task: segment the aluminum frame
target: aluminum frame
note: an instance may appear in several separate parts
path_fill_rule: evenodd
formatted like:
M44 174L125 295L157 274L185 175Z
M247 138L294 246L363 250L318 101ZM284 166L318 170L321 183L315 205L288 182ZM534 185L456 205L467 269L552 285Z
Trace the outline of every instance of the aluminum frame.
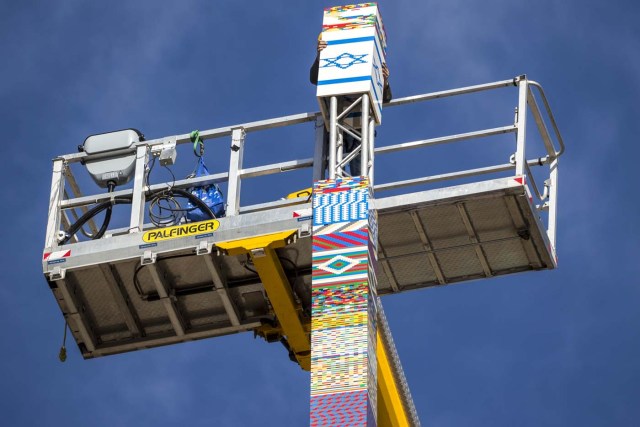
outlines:
M343 111L338 111L339 105L345 102L343 98L340 103L338 96L331 96L329 100L329 115L328 132L329 136L328 153L328 179L349 176L345 171L345 166L360 154L361 160L361 175L372 178L373 158L373 137L375 129L375 122L369 95L365 93L344 107ZM359 106L361 111L360 128L355 128L347 123L349 113ZM359 142L350 153L345 155L343 141L346 133Z
M330 139L329 147L325 147L322 115L318 112L305 113L223 127L199 132L202 139L231 137L230 171L206 176L153 185L145 188L144 175L148 157L153 148L168 143L182 144L190 143L190 134L177 135L136 143L137 160L133 189L83 196L69 167L71 163L86 161L92 157L84 153L64 155L54 159L49 214L45 239L45 254L60 250L58 239L61 224L71 222L66 211L78 208L83 210L91 204L121 196L133 197L129 228L125 230L109 230L108 234L115 235L123 233L137 234L151 226L143 224L146 190L157 190L170 187L184 188L211 183L228 182L227 215L241 217L248 213L271 211L305 202L302 198L244 206L240 204L242 180L306 168L313 168L313 178L317 179L325 176L325 160L328 156L329 177L344 176L344 166L358 153L362 156L363 173L373 181L375 156L405 150L484 138L507 133L516 133L516 149L512 163L496 165L394 182L378 183L374 186L376 192L400 189L422 184L441 182L514 170L514 176L525 175L532 186L540 208L548 212L546 228L553 252L556 248L559 158L566 149L542 85L522 75L511 79L396 99L385 105L386 108L511 87L518 87L517 113L515 121L512 125L395 144L378 148L374 147L372 122L355 131L342 122L347 114L360 103L363 108L368 104L368 95L363 95L338 114L338 98L332 100L332 118L329 128ZM315 122L315 148L313 158L294 160L244 169L242 163L247 135L258 131ZM546 149L547 157L527 160L527 117L529 110ZM346 156L341 150L340 135L346 131L362 140L360 146ZM543 184L536 184L530 172L531 167L549 166L549 173ZM540 109L537 98L542 99L544 109ZM362 124L369 122L363 113ZM544 121L551 124L552 134ZM537 188L545 188L541 195ZM80 242L71 245L88 243Z
M177 181L174 186L180 188L216 182L229 182L227 215L237 215L256 208L240 206L241 180L250 178L304 168L312 167L314 178L324 177L324 158L329 157L329 177L344 176L344 166L357 154L361 154L362 172L373 181L375 156L397 151L487 137L515 131L517 140L514 165L499 165L376 185L375 190L380 191L505 171L513 168L516 175L526 174L531 166L549 165L549 176L545 183L546 197L540 197L541 207L548 211L547 231L554 248L556 242L558 183L558 159L566 149L543 88L538 82L528 80L524 75L512 79L396 99L385 105L386 108L514 86L518 87L517 117L514 124L501 127L396 144L374 149L372 125L362 126L360 130L361 146L348 156L341 155L340 134L349 130L341 121L359 102L364 108L369 96L363 95L338 115L337 106L339 100L331 101L336 107L332 114L335 119L329 127L330 140L328 157L323 142L322 116L319 112L299 114L202 131L200 135L203 140L232 136L229 172ZM81 194L68 164L89 159L87 153L76 153L59 157L54 160L50 206L45 245L50 250L57 248L56 238L62 221L69 222L62 211L72 208L85 209L88 205L117 196L132 195L133 199L129 233L140 232L144 227L141 220L145 202L144 179L144 166L151 148L169 142L180 144L190 143L190 135L184 134L137 143L136 173L133 190L120 190L113 193L67 198L65 192L65 183L71 187L73 196ZM309 122L316 122L314 158L289 161L246 169L241 168L245 146L244 142L247 133ZM546 158L526 160L527 112L531 112L548 154ZM542 114L552 124L553 136L549 132ZM535 94L541 97L545 108L541 112ZM168 184L151 185L152 190L167 188ZM362 124L367 122L367 115L363 113ZM263 209L270 209L267 202ZM532 182L537 191L538 186Z

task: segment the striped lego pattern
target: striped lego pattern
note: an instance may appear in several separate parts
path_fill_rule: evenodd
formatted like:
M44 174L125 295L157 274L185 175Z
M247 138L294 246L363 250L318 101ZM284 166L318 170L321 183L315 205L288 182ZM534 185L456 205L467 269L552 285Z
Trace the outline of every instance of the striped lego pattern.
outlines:
M313 190L313 194L327 194L358 189L359 190L367 190L368 194L368 179L364 177L353 177L351 178L338 178L334 180L329 180L317 181L314 185Z
M313 236L327 235L335 233L346 233L363 229L366 229L368 226L368 220L360 220L355 222L343 223L338 223L334 224L322 225L313 226Z
M325 8L325 13L335 13L354 10L355 9L359 9L365 7L369 7L378 5L374 2L365 2L367 3L363 3L348 5L335 6L333 7Z
M370 409L367 400L367 393L363 391L352 392L311 397L311 426L366 426L367 419L369 416Z
M382 23L376 3L370 2L357 4L340 6L325 9L324 13L323 32L330 31L345 30L362 28L375 25L380 34L386 36Z
M333 233L329 235L322 235L314 236L313 241L313 251L333 250L345 247L345 245L363 246L368 244L368 233L366 229L360 229L358 230Z
M376 275L371 268L371 250L377 246L370 240L377 235L370 230L371 219L368 211L369 188L367 180L362 178L317 181L313 193L314 234L312 241L312 311L311 336L311 426L376 426L377 368L375 349L376 341L376 313L374 280Z

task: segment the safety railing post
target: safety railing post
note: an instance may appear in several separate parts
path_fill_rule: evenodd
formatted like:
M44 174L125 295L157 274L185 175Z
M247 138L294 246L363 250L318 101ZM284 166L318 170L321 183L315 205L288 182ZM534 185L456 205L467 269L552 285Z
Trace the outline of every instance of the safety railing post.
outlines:
M144 188L146 184L145 180L146 172L146 166L148 162L148 146L144 144L138 146L136 150L136 156L134 182L133 189L129 233L136 233L142 231L144 222L145 194Z
M45 248L51 248L57 245L56 235L60 228L61 214L60 202L63 196L65 184L64 172L65 166L65 161L62 159L56 159L53 163L52 185L50 194L49 211L45 241Z
M366 93L362 95L362 106L361 129L361 175L368 176L369 166L369 122L370 102L369 95Z
M336 172L336 176L340 177L344 176L344 170L345 170L344 166L340 166L342 163L344 155L344 134L342 130L337 127L336 130L336 160L335 164Z
M517 130L516 147L515 159L516 171L515 170L516 175L524 175L526 168L526 153L525 149L526 135L527 107L527 102L528 88L526 76L521 76L517 82L519 89L518 107L516 123Z
M315 140L313 164L313 182L324 179L325 159L327 154L324 140L325 130L324 120L320 114L316 119L315 124Z
M556 231L557 213L558 191L558 158L554 158L550 164L550 171L548 201L548 237L554 251L556 250Z
M329 149L329 179L336 179L336 161L337 139L337 97L333 95L330 99L330 110Z
M240 205L241 178L240 173L243 167L243 160L245 137L245 130L242 128L236 128L232 130L232 141L230 155L230 161L227 197L227 203L226 216L234 216L239 214Z
M368 133L369 143L369 154L368 171L366 168L365 170L369 179L370 186L373 192L374 184L374 175L375 153L375 121L372 117L369 121L369 129Z

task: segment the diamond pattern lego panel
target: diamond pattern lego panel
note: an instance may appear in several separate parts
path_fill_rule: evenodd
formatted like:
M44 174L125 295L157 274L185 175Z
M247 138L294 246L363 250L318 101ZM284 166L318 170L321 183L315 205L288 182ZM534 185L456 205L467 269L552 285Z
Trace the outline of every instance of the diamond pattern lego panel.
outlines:
M383 87L382 65L385 61L386 43L386 36L379 11L376 3L362 3L353 5L339 6L324 9L323 29L320 37L327 42L327 46L320 54L317 94L318 98L351 94L369 93L371 99L375 118L377 123L381 122L382 97Z
M312 279L311 372L310 425L327 427L336 426L376 426L377 390L375 275L377 240L376 214L369 211L369 187L366 178L355 178L320 181L314 184L313 201Z

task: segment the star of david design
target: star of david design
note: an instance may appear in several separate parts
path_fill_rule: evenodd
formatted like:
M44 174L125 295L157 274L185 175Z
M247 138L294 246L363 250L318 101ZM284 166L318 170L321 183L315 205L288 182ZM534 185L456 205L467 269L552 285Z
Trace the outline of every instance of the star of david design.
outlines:
M345 52L334 58L321 59L326 62L326 63L321 66L321 68L337 67L341 69L347 69L353 65L360 64L364 64L368 62L362 59L369 54L356 55L349 53Z
M376 82L377 86L381 88L382 89L383 87L380 76L381 76L380 66L379 68L375 63L374 65L374 69L377 71L375 72Z
M353 260L341 255L338 255L322 264L318 265L318 268L333 274L341 274L349 270L355 266L358 265L358 261Z

